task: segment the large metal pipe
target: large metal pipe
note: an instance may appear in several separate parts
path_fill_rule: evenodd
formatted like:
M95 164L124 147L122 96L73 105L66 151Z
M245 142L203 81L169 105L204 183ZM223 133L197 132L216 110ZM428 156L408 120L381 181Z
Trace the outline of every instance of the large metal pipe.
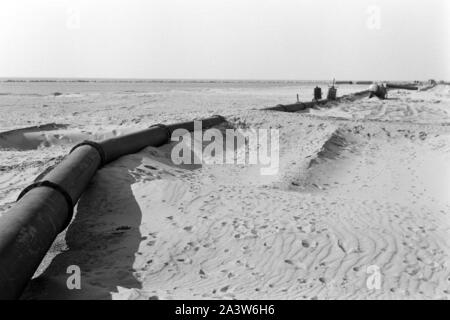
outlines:
M387 83L386 86L389 89L398 89L409 90L416 91L419 89L417 85L413 84L409 84L393 83Z
M159 125L153 126L148 129L96 143L87 141L75 146L70 153L54 168L45 175L42 180L34 183L28 187L21 193L17 202L9 211L0 217L0 299L18 299L58 234L66 228L72 219L73 208L99 167L124 155L137 152L147 146L159 146L169 142L171 134L175 129L182 128L194 131L194 121L169 125ZM207 119L202 119L202 128L208 128L226 122L222 116L215 116Z
M339 102L344 101L348 99L360 99L365 97L369 95L369 90L364 90L359 92L353 93L339 97L334 100L329 100L325 99L321 100L317 100L309 102L298 102L293 104L283 105L279 105L272 107L262 109L267 110L289 112L296 112L307 109L326 104L330 102ZM417 90L417 87L411 84L402 84L386 83L387 90L394 89Z
M369 95L369 91L367 90L362 91L346 95L339 97L334 100L328 100L326 99L308 102L301 102L292 104L284 105L279 105L272 107L262 109L264 110L280 111L287 112L296 112L310 108L316 107L317 106L324 105L330 102L339 102L346 99L359 99Z

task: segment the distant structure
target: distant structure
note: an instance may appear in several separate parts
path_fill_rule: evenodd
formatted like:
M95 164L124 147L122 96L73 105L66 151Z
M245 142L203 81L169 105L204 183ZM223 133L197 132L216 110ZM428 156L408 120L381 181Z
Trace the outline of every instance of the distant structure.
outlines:
M322 89L320 87L316 86L314 89L314 97L313 101L317 101L322 99Z
M337 89L335 87L335 79L333 79L333 82L331 87L329 87L327 96L327 100L336 100L337 94Z
M336 81L336 84L339 85L339 84L344 85L352 85L353 83L353 81Z
M383 84L373 83L369 88L369 93L370 91L369 98L369 99L375 96L383 100L387 98L387 89L385 85Z

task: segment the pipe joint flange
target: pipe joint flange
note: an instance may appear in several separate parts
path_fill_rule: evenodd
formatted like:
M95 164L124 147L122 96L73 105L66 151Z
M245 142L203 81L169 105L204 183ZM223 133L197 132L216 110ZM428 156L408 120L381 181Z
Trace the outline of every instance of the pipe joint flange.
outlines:
M106 154L102 146L98 143L91 141L86 140L76 145L71 149L69 153L71 153L76 149L84 145L88 145L96 149L99 155L101 160L100 163L99 168L104 166L106 162Z
M58 192L65 198L68 208L68 216L64 225L62 229L63 230L69 225L73 217L73 208L74 206L72 198L68 192L63 188L59 185L50 181L46 180L42 180L44 181L39 181L32 184L25 188L19 195L16 201L18 201L30 191L33 189L40 187L47 187L52 189Z

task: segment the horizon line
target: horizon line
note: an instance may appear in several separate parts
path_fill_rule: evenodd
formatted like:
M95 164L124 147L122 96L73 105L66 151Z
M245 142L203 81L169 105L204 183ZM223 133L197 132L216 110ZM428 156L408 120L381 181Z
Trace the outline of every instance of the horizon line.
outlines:
M144 81L154 82L161 81L161 82L168 81L191 82L207 82L218 81L226 82L224 81L233 82L270 82L268 81L277 82L333 82L333 80L337 82L351 82L384 81L397 81L401 82L410 81L417 81L421 82L431 80L429 79L397 79L393 80L383 79L359 79L355 80L349 79L311 79L265 78L256 79L248 78L143 78L139 77L135 78L129 77L55 77L29 77L15 76L13 77L0 77L0 81L5 82L9 80L13 81L20 80L47 81L87 81L85 82L94 81ZM443 78L436 81L446 81Z

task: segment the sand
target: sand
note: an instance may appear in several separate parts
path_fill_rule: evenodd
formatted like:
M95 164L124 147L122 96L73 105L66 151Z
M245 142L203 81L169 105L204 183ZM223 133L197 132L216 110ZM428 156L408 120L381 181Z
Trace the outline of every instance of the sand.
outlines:
M365 99L298 113L288 113L256 110L254 104L269 105L280 96L252 98L245 95L246 105L224 105L193 111L196 116L223 114L231 127L276 128L280 130L280 170L276 176L261 176L257 166L233 165L172 165L170 158L172 144L157 148L150 147L109 164L100 170L78 203L75 218L67 231L59 236L24 295L24 299L358 299L448 299L450 295L450 86L439 86L424 92L390 91L390 100ZM1 211L5 211L23 187L52 162L56 162L78 138L100 138L118 134L153 119L152 123L170 119L174 112L161 110L151 116L145 117L128 110L125 123L121 125L111 121L97 130L80 130L83 126L61 116L52 122L71 124L63 128L32 129L0 135L0 145L9 151L2 151L2 173L0 177ZM82 290L68 290L66 268L77 264L82 270ZM367 283L374 269L380 271L380 288L374 288ZM183 120L190 115L183 110L172 121ZM110 117L121 117L112 109ZM144 119L133 124L133 118ZM204 98L194 95L193 101Z

